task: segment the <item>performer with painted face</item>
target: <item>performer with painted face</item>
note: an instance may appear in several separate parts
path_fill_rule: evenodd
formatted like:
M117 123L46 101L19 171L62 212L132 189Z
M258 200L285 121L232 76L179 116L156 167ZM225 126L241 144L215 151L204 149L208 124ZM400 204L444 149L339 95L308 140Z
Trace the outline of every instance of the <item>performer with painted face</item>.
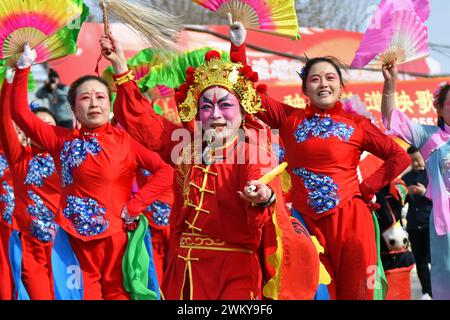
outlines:
M425 196L434 202L430 220L431 284L433 299L450 299L450 176L450 83L446 82L442 83L434 94L434 103L438 116L438 126L423 125L412 122L406 115L395 107L396 103L395 98L396 92L397 68L395 64L383 67L383 74L385 78L385 83L383 92L382 111L384 125L393 134L397 135L415 147L419 150L425 162L429 182Z
M132 74L128 69L120 45L110 35L101 39L102 50L106 58L111 61L116 73L116 81L120 81L114 112L121 125L133 136L149 148L160 153L162 157L176 168L175 183L175 202L170 216L171 236L170 262L164 278L162 288L166 299L259 299L263 297L274 299L312 299L317 288L318 274L318 257L317 252L307 233L296 234L281 200L281 190L278 177L269 186L258 180L271 167L272 160L266 138L258 143L247 129L257 125L250 116L260 110L261 106L254 83L255 75L250 69L243 70L240 64L223 60L218 52L212 50L206 54L205 63L197 68L189 67L186 73L186 83L181 86L175 97L183 127L169 122L155 113L132 79ZM294 256L293 251L299 251L302 255Z
M374 299L374 284L377 256L373 218L367 205L374 196L375 192L399 175L409 164L409 157L395 142L384 134L365 117L348 113L343 110L340 98L343 88L342 74L337 63L332 58L318 57L307 61L300 74L303 92L309 101L305 109L298 109L274 100L265 92L261 92L260 97L265 111L258 113L258 117L274 129L280 129L280 137L286 150L286 156L292 180L292 198L294 215L305 222L311 234L316 236L325 251L320 257L330 275L332 280L328 288L331 299ZM241 23L236 22L231 24L230 33L232 43L231 58L246 64L245 43L246 30ZM362 151L367 151L386 161L377 171L359 184L357 173L357 168Z
M157 154L143 147L122 130L114 127L109 123L110 105L110 94L107 83L101 78L93 76L84 76L72 83L68 95L69 102L81 128L72 130L48 125L31 113L28 107L26 87L31 65L36 54L26 46L18 62L12 90L13 101L12 112L13 119L31 139L43 147L52 155L56 166L56 172L60 173L62 180L62 195L56 218L57 223L67 232L71 246L80 264L83 279L84 299L129 299L129 294L124 290L122 268L122 259L127 245L127 236L123 216L128 223L146 208L148 202L153 201L170 186L173 171ZM147 184L130 199L133 179L138 168L144 168L154 173L154 178L151 184Z

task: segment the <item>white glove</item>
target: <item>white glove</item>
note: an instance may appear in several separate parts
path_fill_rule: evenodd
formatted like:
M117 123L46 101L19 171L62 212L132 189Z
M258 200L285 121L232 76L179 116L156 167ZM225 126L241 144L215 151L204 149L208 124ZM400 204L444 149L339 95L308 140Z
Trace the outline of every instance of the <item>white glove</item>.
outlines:
M11 84L12 84L14 78L15 70L12 68L8 67L6 71L6 75L5 77L8 83Z
M139 217L131 217L128 212L128 211L126 204L122 210L121 214L121 218L125 221L126 224L129 224L135 221L139 220Z
M29 67L33 64L36 59L37 55L35 49L31 49L28 43L25 43L24 46L23 52L21 53L17 62L17 67L20 69L24 69Z
M233 22L232 16L231 13L227 13L230 28L229 30L231 43L232 42L234 45L238 46L242 45L245 41L247 33L246 29L245 28L242 23L237 21Z

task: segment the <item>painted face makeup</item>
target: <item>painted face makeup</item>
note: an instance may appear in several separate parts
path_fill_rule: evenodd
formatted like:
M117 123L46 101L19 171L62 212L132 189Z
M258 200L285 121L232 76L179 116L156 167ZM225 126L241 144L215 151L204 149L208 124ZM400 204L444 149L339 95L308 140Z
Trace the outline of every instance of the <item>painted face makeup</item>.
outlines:
M306 85L306 89L305 93L309 98L313 105L321 109L327 110L333 107L339 99L342 89L339 76L336 71L333 65L327 62L318 62L312 66L309 72Z
M242 122L242 116L238 99L226 89L219 87L213 87L205 91L199 99L199 119L201 122L206 137L217 146L222 145L232 139L233 139Z

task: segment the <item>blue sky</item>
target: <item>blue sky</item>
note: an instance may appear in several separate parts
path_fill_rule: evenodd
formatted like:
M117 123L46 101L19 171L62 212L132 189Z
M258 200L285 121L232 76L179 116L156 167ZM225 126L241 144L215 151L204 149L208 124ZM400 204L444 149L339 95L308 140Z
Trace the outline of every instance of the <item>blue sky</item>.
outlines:
M450 0L430 0L431 8L431 12L430 17L427 23L429 30L429 42L439 44L445 45L450 47ZM443 73L450 74L450 48L444 49L448 56L439 53L432 49L431 50L431 57L437 60L441 63Z

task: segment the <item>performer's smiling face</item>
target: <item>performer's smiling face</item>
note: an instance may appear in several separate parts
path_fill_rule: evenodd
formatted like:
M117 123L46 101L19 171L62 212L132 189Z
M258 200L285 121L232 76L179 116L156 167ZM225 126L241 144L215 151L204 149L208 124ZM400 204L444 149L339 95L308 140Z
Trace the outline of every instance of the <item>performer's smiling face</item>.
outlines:
M74 112L77 119L82 125L91 128L96 128L105 124L109 121L110 109L110 101L107 87L102 83L96 80L90 80L82 83L77 89Z
M327 62L318 62L310 68L306 81L306 89L305 93L310 99L312 105L325 110L333 107L338 100L342 90L340 78L334 66Z
M206 136L209 137L214 136L214 144L221 145L234 137L242 122L242 116L239 102L236 96L225 89L220 87L214 87L206 90L199 99L199 118Z

